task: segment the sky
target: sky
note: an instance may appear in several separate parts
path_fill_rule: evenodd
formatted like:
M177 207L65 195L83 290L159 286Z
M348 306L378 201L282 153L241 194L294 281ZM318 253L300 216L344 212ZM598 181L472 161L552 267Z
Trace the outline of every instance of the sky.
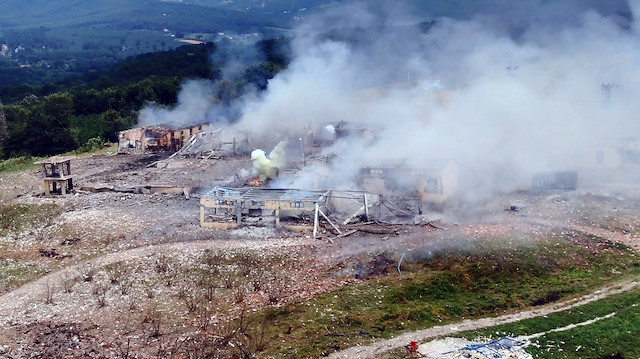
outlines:
M369 128L376 137L355 135L339 141L323 152L334 154L327 185L344 188L353 186L355 176L360 168L402 162L414 168L429 168L445 160L455 161L462 175L461 194L469 197L516 189L529 184L533 174L543 171L581 169L585 153L598 146L614 147L638 133L638 111L640 43L636 16L640 16L640 1L627 3L631 18L608 12L604 15L576 1L530 1L497 3L502 4L462 19L441 18L425 33L415 24L424 20L413 17L410 5L386 9L363 2L349 3L306 19L296 30L293 42L293 59L288 68L271 80L266 91L260 94L252 93L235 104L242 117L230 127L251 132L253 146L269 152L281 139L289 139L291 158L299 157L297 140L306 132L322 133L327 125L347 121L354 127ZM210 99L210 84L200 82L185 83L178 107L172 110L149 109L142 111L141 120L148 122L165 115L195 120L219 120L215 104ZM319 169L309 165L289 186L304 188L312 187ZM603 85L609 85L610 92L603 91Z

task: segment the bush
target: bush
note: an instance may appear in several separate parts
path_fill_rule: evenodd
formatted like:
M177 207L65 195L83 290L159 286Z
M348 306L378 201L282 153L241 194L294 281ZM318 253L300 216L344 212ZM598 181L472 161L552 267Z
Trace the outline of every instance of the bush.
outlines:
M102 148L105 142L105 140L101 137L93 137L88 140L85 144L81 146L76 150L73 152L77 153L81 153L90 152L96 151Z

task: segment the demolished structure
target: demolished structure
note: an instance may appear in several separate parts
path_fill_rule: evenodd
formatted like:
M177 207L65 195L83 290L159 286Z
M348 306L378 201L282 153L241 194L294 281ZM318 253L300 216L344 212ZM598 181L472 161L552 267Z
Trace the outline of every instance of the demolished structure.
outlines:
M330 229L340 235L342 232L338 225L346 225L354 219L379 220L407 223L423 213L423 206L441 205L456 192L458 182L457 169L453 161L432 161L433 168L415 169L404 165L392 167L369 167L361 169L354 184L360 189L356 190L328 189L316 189L310 190L255 187L235 188L215 187L201 197L200 220L201 226L221 229L236 228L244 224L265 225L264 219L272 217L275 227L305 230L313 230L314 238L318 230L319 220L329 222ZM257 186L262 185L265 180L276 177L266 175L257 183L248 183ZM322 181L326 184L332 181Z
M44 176L44 189L45 195L49 195L53 193L64 195L73 190L73 180L71 174L71 166L70 162L73 157L54 157L35 163L37 164L41 164Z
M327 221L338 234L343 233L336 223L346 224L354 218L361 215L369 219L374 216L381 216L380 204L382 200L380 196L358 191L312 190L257 188L235 188L215 187L204 195L201 199L200 220L202 227L209 227L221 229L236 228L245 223L257 222L264 223L263 219L269 217L273 218L275 227L282 227L297 230L313 230L314 238L317 234L320 217ZM287 218L299 219L291 224L282 223ZM370 209L374 206L378 207L378 211L375 215Z
M250 148L249 133L245 131L232 131L225 127L214 129L209 126L201 131L194 133L177 153L178 156L187 157L194 157L217 154L223 155L226 154L236 154L245 152Z
M344 121L340 121L336 123L324 123L317 127L312 129L310 125L306 126L304 134L298 139L302 142L302 146L305 154L312 154L320 152L324 148L334 145L338 140L350 137L357 138L366 143L371 143L377 139L379 131L371 127L359 125L354 123Z
M207 129L209 125L203 124L181 128L177 128L171 125L165 124L146 127L134 128L119 132L119 152L126 153L140 153L164 151L177 151L187 144L193 135Z
M440 205L456 193L458 186L458 172L457 167L453 161L443 160L431 160L428 167L417 168L400 163L400 165L379 167L366 167L361 169L358 179L358 184L363 190L388 196L392 195L409 199L413 198L422 202Z

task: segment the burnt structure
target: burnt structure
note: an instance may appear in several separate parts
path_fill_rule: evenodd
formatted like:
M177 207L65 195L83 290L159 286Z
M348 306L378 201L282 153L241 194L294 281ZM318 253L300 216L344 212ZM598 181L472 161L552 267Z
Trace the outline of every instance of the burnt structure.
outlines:
M165 151L177 151L187 145L192 136L206 129L209 125L203 124L181 128L179 128L169 125L157 125L146 127L135 128L119 132L119 151L124 153L128 152L139 153Z
M71 157L54 157L49 159L39 162L42 166L44 177L44 187L45 195L49 195L53 193L60 194L66 194L73 190L73 180L71 174Z
M265 225L264 219L269 218L273 219L276 228L281 227L297 230L313 230L314 237L316 236L320 218L326 220L337 233L342 233L337 223L346 224L356 217L362 216L368 219L375 214L371 211L372 207L380 207L381 200L380 196L358 191L312 190L286 189L256 188L237 188L215 187L204 195L201 199L200 218L201 226L222 229L236 228L249 223ZM299 221L283 223L285 218L297 218Z

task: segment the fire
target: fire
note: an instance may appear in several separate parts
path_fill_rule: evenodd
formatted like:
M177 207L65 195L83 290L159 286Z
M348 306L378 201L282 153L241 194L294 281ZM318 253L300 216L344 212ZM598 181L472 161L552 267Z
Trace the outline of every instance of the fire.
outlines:
M248 179L248 183L253 186L259 186L264 182L259 178Z

